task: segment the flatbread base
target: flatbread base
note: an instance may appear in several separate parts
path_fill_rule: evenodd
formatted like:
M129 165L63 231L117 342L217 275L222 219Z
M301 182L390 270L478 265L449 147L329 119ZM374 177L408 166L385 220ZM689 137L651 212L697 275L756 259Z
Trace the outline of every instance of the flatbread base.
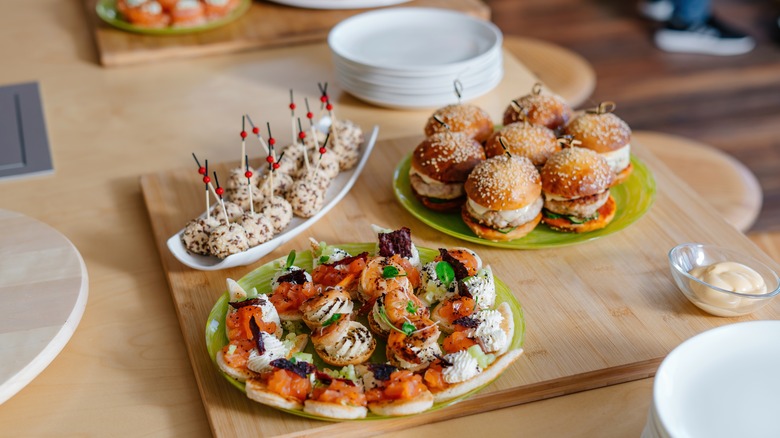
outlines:
M395 400L368 403L368 409L375 414L385 416L402 416L420 413L426 411L432 407L434 403L434 396L430 391L425 391L416 398L412 400L405 400L401 401Z

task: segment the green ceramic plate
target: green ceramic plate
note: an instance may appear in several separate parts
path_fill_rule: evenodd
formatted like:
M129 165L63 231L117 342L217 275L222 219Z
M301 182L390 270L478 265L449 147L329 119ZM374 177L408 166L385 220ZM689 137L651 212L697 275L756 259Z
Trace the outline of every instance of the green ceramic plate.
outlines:
M215 357L217 352L228 343L224 323L228 305L228 294L226 291L218 300L210 312L206 325L205 338L208 352L216 369L221 373L216 363ZM522 307L516 298L505 284L496 278L495 281L497 293L496 305L506 301L513 312L515 325L515 332L509 350L521 349L524 341L525 327ZM237 282L246 290L255 287L261 293L270 293L270 282L280 263L285 261L287 257L283 257L266 264L254 270ZM373 253L376 245L372 243L337 245L351 254L358 254L364 251ZM377 338L377 347L370 361L385 363L385 342ZM468 397L484 388L487 384L457 398L443 403L434 404L431 410L437 410L455 403ZM312 259L309 251L297 253L295 265L303 267L310 267ZM436 250L418 247L423 264L430 261L438 254ZM309 343L305 350L313 355L315 364L321 370L328 365L321 361ZM332 420L300 411L282 409L293 414L313 419ZM222 373L229 382L241 391L245 392L245 385ZM388 417L379 416L369 412L365 420L380 419ZM365 318L361 322L366 323Z
M633 156L630 158L635 170L624 183L610 189L617 204L617 211L612 222L605 228L586 233L569 233L557 232L542 224L538 226L530 233L522 238L504 242L494 242L477 237L461 219L460 213L440 213L425 208L414 195L411 189L409 179L409 171L411 164L411 154L400 162L395 171L393 185L396 196L401 205L413 215L426 224L446 234L471 242L491 246L515 249L535 249L565 246L585 242L620 231L633 223L645 214L653 204L656 188L655 180L646 165Z
M222 26L235 20L248 11L252 0L240 0L240 4L230 13L224 17L216 20L209 21L203 25L188 27L178 27L150 28L134 25L125 20L117 10L116 5L116 0L99 0L96 6L96 11L98 15L102 20L115 27L126 31L150 35L180 35L201 32L211 30Z

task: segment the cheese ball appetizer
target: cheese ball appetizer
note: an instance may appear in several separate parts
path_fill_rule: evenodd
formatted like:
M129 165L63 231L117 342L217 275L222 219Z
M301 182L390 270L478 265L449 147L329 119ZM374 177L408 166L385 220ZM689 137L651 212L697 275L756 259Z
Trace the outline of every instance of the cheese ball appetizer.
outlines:
M229 201L225 201L222 203L217 203L216 207L212 211L210 215L216 219L224 224L225 219L225 215L223 213L223 203L224 205L224 210L227 214L229 222L234 222L239 219L240 219L244 212L244 210L237 204Z
M245 231L243 227L235 223L227 225L223 224L213 229L210 234L209 239L209 251L211 255L223 259L231 255L246 251L249 247L248 239Z
M181 235L182 242L187 250L193 253L201 255L209 255L209 236L212 230L220 225L220 222L212 217L193 219L187 225Z
M360 154L360 148L364 141L364 135L360 127L350 120L336 120L331 127L330 149L339 159L340 170L343 171L351 169L356 165L359 160Z
M293 216L292 207L287 200L279 196L273 196L265 199L260 214L269 218L273 226L274 233L277 234L284 230L292 220Z
M269 218L263 215L247 211L237 222L237 223L243 227L246 233L249 247L251 248L266 242L273 238L274 232L273 224Z

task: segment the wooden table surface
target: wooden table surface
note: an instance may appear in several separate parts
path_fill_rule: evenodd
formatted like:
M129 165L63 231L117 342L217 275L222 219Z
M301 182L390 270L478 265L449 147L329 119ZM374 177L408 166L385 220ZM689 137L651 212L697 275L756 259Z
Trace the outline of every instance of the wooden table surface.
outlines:
M44 221L65 235L82 253L89 273L90 293L87 309L73 338L47 369L0 408L0 431L6 436L210 436L210 431L152 234L139 183L139 175L190 165L190 151L213 151L214 156L227 156L235 150L239 124L236 115L249 111L284 127L284 103L291 85L310 95L316 95L316 82L332 78L331 72L311 68L328 63L328 54L307 46L109 70L99 67L82 7L74 2L41 0L34 2L10 2L0 16L0 25L11 38L0 39L0 84L39 81L55 168L54 176L2 182L2 207ZM497 433L522 430L531 435L602 436L637 436L645 421L652 382L646 379L404 431L410 436L423 431L439 437L469 430ZM366 106L348 96L334 94L341 115L368 125L381 123L383 139L418 134L425 112L397 112ZM774 234L750 236L775 260L780 260L780 247ZM486 102L487 109L496 116L503 104ZM257 76L260 64L271 73Z

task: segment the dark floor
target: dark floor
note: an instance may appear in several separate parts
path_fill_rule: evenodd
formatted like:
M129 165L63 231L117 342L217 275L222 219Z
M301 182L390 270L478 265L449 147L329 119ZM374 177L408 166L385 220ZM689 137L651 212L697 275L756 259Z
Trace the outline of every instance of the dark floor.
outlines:
M591 99L594 104L605 99L619 103L617 113L636 130L651 130L677 134L718 147L745 163L757 176L764 192L764 206L752 231L780 231L780 45L777 41L777 17L780 12L780 3L766 0L713 0L714 13L731 24L752 34L758 42L757 48L750 54L732 57L668 54L657 50L652 43L652 29L657 25L637 16L636 2L629 0L486 0L493 12L493 20L505 34L538 38L564 46L584 56L593 66L597 75L597 86Z

